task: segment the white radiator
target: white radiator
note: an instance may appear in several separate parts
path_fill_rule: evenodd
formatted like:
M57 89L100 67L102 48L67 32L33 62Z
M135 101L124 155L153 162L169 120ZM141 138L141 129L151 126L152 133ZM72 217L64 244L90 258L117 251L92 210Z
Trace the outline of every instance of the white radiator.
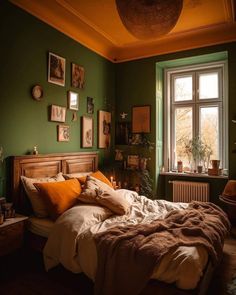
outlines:
M199 201L208 202L209 200L209 183L200 182L180 181L172 181L173 185L173 202L184 202L188 203L192 201Z

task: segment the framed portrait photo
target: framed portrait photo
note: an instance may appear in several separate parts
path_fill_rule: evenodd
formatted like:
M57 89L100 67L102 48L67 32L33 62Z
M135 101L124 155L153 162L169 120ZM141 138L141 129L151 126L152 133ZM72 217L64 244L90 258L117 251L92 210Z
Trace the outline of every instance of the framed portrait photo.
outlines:
M69 91L67 92L68 100L68 108L71 110L79 110L79 94L75 92L71 91Z
M94 112L94 99L91 97L87 97L87 113L89 114L93 114Z
M82 137L82 141L81 139L82 147L83 148L89 148L93 147L93 140L94 136L93 125L93 118L88 116L82 116L81 121L82 133L81 131Z
M106 111L99 110L98 113L98 148L110 148L111 142L111 113Z
M65 122L66 118L66 107L59 106L55 105L51 105L51 114L50 119L51 121L60 122Z
M127 158L127 166L132 169L138 169L139 167L139 156L137 155L128 155Z
M83 66L78 65L74 63L72 63L71 70L71 86L77 88L82 89L84 88L85 80L85 70Z
M64 58L53 53L49 52L48 63L48 82L51 83L56 84L61 86L65 86L65 72L66 62L65 58Z
M151 107L150 105L147 105L143 106L134 106L132 109L132 133L150 133L151 131Z
M57 126L58 130L58 141L61 142L69 142L70 137L69 134L69 126L67 125L59 125Z

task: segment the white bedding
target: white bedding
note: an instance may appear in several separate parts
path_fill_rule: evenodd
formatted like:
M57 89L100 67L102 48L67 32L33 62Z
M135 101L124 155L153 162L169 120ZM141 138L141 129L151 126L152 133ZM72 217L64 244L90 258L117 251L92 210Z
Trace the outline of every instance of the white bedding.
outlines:
M155 219L164 217L170 210L187 208L188 204L182 203L174 203L161 200L151 200L143 196L138 196L137 193L126 190L118 190L119 194L128 200L132 204L130 214L121 216L113 215L108 209L92 205L78 205L66 211L63 215L59 217L52 229L48 240L44 250L44 260L46 269L48 270L60 263L69 270L75 273L83 272L94 281L97 265L97 256L96 247L93 239L93 235L99 232L104 231L117 225L124 226L130 224L149 223ZM155 268L152 278L160 280L169 283L175 282L178 287L184 289L192 289L196 287L206 265L208 258L208 254L204 247L185 247L181 246L165 255Z
M33 233L38 235L44 237L48 238L51 231L53 227L55 222L48 218L39 218L31 215L27 221L27 229Z

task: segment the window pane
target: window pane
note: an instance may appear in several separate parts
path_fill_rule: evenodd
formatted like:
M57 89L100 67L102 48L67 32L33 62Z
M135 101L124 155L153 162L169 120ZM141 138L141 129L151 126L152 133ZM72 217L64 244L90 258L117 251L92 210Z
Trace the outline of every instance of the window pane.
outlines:
M184 151L184 147L186 142L192 138L192 108L190 107L183 107L181 108L176 108L175 113L175 166L177 165L177 161L181 159L183 163L183 167L189 167L190 165L190 161L189 157Z
M219 96L218 77L218 73L208 73L206 74L200 74L199 77L199 99L207 99L218 98Z
M174 83L174 100L177 101L181 101L192 100L192 76L184 76L186 77L175 78Z
M203 142L208 145L209 149L209 152L211 152L210 159L219 159L219 109L216 105L215 107L200 107L200 136Z

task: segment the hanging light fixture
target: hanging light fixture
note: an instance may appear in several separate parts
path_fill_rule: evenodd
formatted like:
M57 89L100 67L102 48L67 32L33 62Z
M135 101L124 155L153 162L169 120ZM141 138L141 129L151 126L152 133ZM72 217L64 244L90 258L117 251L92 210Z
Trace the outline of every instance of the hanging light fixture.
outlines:
M164 35L170 32L176 24L181 13L183 5L183 0L120 0L116 0L116 4L118 12L122 22L128 31L138 39L149 39L159 37Z

